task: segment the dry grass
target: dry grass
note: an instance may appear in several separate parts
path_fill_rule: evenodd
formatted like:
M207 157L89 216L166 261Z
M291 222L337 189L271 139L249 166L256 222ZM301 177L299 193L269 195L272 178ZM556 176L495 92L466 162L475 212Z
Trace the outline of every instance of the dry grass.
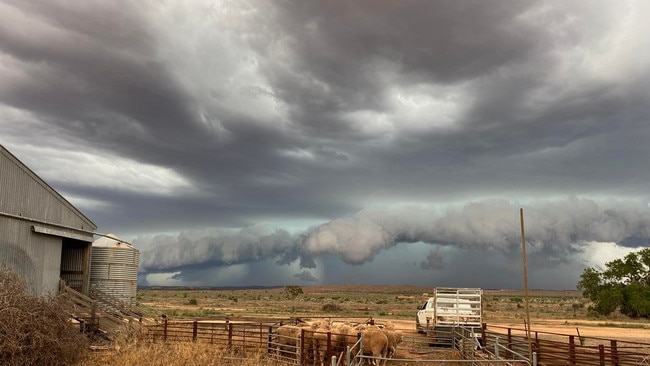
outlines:
M260 351L250 351L244 354L237 352L231 352L218 345L198 342L194 343L173 342L141 343L128 344L120 346L118 351L113 351L94 354L92 358L78 366L115 365L138 366L198 365L211 365L268 366L277 364L265 358L265 354Z

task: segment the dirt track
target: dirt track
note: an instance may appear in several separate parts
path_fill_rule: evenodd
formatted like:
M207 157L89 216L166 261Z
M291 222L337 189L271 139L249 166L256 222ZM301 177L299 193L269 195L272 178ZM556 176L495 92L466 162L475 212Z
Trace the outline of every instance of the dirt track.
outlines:
M579 331L581 337L593 338L612 339L623 341L650 343L650 327L641 328L638 324L628 327L627 323L622 322L617 326L606 326L603 324L614 324L614 322L609 322L586 320L581 320L577 321L573 319L537 319L539 320L531 319L532 324L531 328L533 331L554 333L577 336ZM491 324L506 327L513 327L523 329L523 324L505 323L500 324Z
M581 337L607 339L607 340L614 339L621 341L648 343L650 347L650 328L631 327L629 328L624 327L626 323L621 323L622 327L603 326L604 321L595 321L583 320L577 321L573 319L537 319L539 320L531 319L532 331L552 333L564 335L578 335L578 330ZM416 334L414 321L391 319L390 321L394 323L396 328L407 334ZM495 327L524 329L524 325L511 322L504 322L502 323L489 323L488 328L497 331ZM386 321L382 319L377 321L380 322Z

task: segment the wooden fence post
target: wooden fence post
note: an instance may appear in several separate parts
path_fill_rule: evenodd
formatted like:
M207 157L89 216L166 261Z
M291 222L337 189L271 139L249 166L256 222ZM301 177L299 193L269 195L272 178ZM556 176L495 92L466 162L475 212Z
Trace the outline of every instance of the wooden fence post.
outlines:
M91 306L91 326L90 328L92 332L94 332L98 330L99 326L99 320L97 314L97 302L93 300Z
M605 352L604 345L600 344L598 346L599 354L600 366L605 366Z
M305 365L306 363L306 359L305 361L307 351L304 345L305 345L305 330L303 327L300 332L300 346L298 350L300 353L300 357L299 355L300 361L300 365Z
M271 350L273 345L272 344L272 326L269 326L268 331L267 351L268 354L270 354L273 352Z
M610 342L611 346L611 350L612 366L618 366L619 364L617 348L617 344L616 340L611 340Z
M233 341L233 328L232 323L228 323L228 347L229 349L232 347Z
M197 339L198 331L198 323L195 319L193 322L193 331L192 340L194 343Z
M575 365L576 363L576 355L575 342L575 338L573 335L569 335L569 361L571 365Z
M164 317L164 322L163 327L164 325L163 332L163 339L166 343L167 339L168 331L168 322L167 317Z
M331 342L331 331L328 331L327 334L327 350L325 354L325 359L327 360L331 359L330 358L334 353Z

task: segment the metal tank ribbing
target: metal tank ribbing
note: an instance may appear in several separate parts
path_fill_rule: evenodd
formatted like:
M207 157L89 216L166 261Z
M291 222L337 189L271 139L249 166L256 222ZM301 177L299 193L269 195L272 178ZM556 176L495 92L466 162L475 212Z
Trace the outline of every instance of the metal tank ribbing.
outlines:
M137 293L137 279L139 260L139 251L129 244L122 242L116 237L109 235L111 237L104 237L95 241L92 246L91 255L90 283L99 289L129 304L134 304Z

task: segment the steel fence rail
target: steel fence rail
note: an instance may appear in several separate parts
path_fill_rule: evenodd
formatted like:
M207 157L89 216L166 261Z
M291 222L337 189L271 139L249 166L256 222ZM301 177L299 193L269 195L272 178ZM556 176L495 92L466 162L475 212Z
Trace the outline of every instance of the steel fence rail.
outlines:
M478 365L489 365L500 362L504 365L561 366L601 365L606 366L629 366L650 365L650 344L590 338L586 339L571 335L539 332L532 332L529 340L522 329L484 325L479 333L460 327L455 327L445 333L405 334L399 348L406 355L412 355L415 359L391 358L390 363L398 365L414 363L446 364L449 358L438 352L441 338L445 340L445 349L456 352L462 360L452 360L460 365L471 363ZM348 347L335 340L339 336L335 332L321 329L301 328L300 335L289 342L279 342L277 331L281 324L296 324L296 319L273 319L253 321L170 321L166 319L162 322L154 325L145 325L143 335L153 340L171 341L205 342L243 350L256 349L266 353L268 357L284 364L297 365L332 364L336 366L345 365L355 365L363 361L367 363L368 357L361 353L363 338L358 338L357 343Z
M504 344L507 349L514 353L527 354L529 349L537 355L537 365L544 366L562 366L566 365L575 366L607 365L616 366L627 366L650 365L650 343L640 342L619 341L610 339L594 337L581 337L559 333L532 331L530 339L526 337L523 329L483 325L482 338L487 349L494 347L494 343L497 339ZM507 352L505 358L510 358Z

